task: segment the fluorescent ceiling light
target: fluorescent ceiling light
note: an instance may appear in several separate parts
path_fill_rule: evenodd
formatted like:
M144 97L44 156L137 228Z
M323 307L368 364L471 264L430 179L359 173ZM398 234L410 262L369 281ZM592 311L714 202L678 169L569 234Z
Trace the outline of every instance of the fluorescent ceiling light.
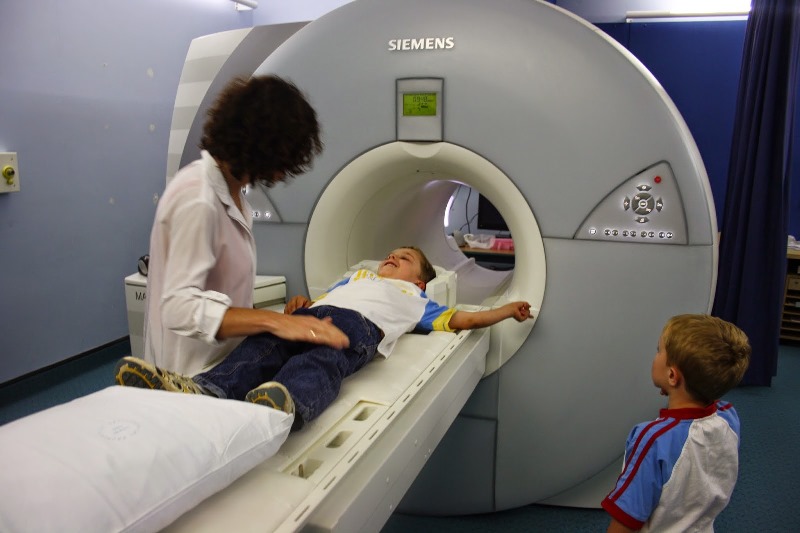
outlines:
M231 0L235 5L237 10L251 10L257 8L258 4L258 0Z
M739 18L748 16L751 8L751 0L674 0L671 4L669 9L665 10L637 11L627 11L626 16L627 21L635 21L643 19L669 19L676 18L681 19L714 17L712 18L729 17Z

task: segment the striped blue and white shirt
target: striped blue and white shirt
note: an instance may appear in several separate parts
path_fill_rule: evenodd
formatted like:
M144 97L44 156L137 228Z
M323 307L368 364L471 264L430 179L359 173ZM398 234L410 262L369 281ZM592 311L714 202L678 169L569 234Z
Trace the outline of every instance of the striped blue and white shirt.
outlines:
M738 453L740 430L738 415L730 403L720 401L705 408L662 409L658 419L637 425L627 439L624 467L615 487L602 502L602 507L614 518L627 527L644 531L713 532L713 521L728 503L738 475Z

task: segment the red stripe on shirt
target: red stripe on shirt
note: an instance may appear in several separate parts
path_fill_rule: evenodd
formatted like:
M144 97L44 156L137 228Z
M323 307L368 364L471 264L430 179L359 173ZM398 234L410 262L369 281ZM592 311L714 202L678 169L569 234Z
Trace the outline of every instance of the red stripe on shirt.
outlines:
M621 493L625 491L632 481L636 474L649 449L659 437L676 426L680 423L680 419L674 419L652 435L643 446L642 450L638 455L636 462L633 466L627 478L621 487L613 492L608 498L610 501L616 501ZM640 434L631 452L632 457L637 455L636 451L640 445L645 434L656 424L663 423L665 420L658 419L647 426ZM626 471L629 469L626 467Z
M623 525L628 528L637 531L641 529L645 523L630 516L613 502L607 498L602 501L601 506L607 511L610 516Z

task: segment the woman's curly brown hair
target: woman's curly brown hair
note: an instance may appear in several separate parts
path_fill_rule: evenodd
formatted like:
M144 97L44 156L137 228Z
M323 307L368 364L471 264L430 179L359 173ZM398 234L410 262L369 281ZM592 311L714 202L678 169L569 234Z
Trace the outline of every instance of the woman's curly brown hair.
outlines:
M276 173L285 173L285 179L305 172L310 169L313 158L321 152L323 147L316 113L303 94L294 84L273 74L248 78L236 78L228 84L209 110L200 145L219 161L227 163L233 176L240 181L249 176L251 183L259 181L268 187L283 179L276 179Z

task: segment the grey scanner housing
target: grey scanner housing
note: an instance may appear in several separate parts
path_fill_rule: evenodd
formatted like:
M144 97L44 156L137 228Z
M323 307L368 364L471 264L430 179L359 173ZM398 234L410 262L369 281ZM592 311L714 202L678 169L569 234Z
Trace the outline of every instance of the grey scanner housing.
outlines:
M274 73L293 80L307 94L323 125L325 149L309 173L288 187L250 190L247 198L260 215L255 226L260 273L285 274L291 293L327 286L357 261L381 258L394 247L413 243L423 248L433 263L457 272L459 303L493 305L522 298L533 303L536 318L523 325L504 323L492 328L485 375L400 505L402 511L433 514L484 513L540 502L597 507L619 472L625 438L634 423L655 417L663 402L650 381L651 363L663 324L673 314L710 311L716 279L717 231L713 202L701 157L684 121L658 82L632 55L592 25L551 4L532 0L355 0L310 23L258 27L230 32L231 45L220 47L205 96L192 103L175 102L189 118L172 128L185 142L171 142L167 176L197 156L196 143L207 106L231 76ZM510 274L485 270L448 245L442 226L444 209L459 182L480 190L502 214L515 240L516 267ZM414 117L403 115L402 92L437 92L437 114L416 131ZM183 79L191 82L192 60L188 57Z

